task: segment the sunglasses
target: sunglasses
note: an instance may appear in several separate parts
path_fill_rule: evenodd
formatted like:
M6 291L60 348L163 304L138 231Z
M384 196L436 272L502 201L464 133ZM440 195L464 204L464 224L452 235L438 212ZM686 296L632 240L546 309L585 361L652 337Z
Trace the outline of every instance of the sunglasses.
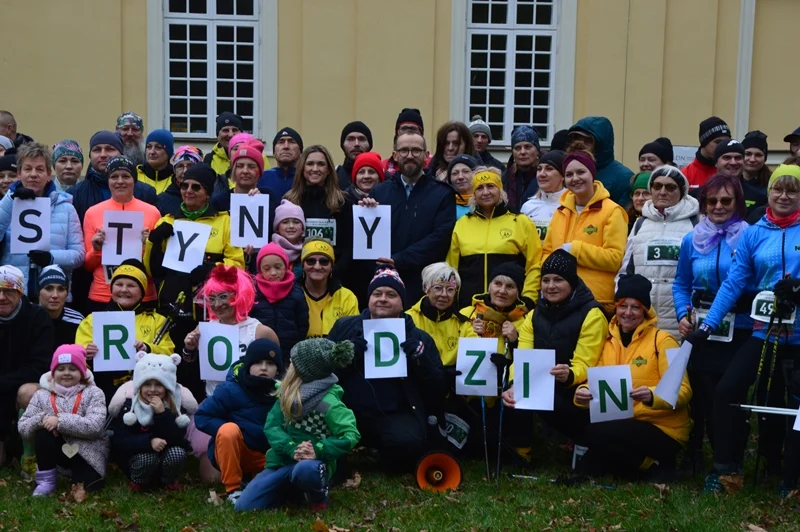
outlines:
M322 258L310 257L304 261L307 266L314 266L317 264L324 267L330 265L331 261L329 258L321 257Z
M725 207L731 206L735 198L726 197L722 198L706 198L706 205L709 207L715 207L718 203Z
M657 192L664 188L670 193L674 192L678 190L678 184L671 183L665 184L656 182L651 185L652 190Z
M192 192L199 192L204 188L198 183L191 183L183 182L180 184L180 188L183 192L191 188Z

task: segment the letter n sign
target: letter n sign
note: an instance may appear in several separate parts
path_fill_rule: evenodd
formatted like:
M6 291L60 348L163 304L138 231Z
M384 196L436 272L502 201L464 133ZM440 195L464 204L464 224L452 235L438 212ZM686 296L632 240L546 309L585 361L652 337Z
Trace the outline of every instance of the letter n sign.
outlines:
M618 365L589 368L588 373L588 384L592 399L590 403L590 419L592 423L630 418L634 417L633 402L629 395L632 385L630 365Z

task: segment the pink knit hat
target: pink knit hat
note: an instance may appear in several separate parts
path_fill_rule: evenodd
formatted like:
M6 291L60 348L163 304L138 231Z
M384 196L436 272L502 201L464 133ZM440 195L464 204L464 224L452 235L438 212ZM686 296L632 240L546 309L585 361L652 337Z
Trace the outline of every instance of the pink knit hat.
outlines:
M289 262L288 257L282 247L276 243L270 242L261 248L259 252L258 251L256 266L260 269L262 259L268 255L275 255L282 259L284 264L287 269L289 268Z
M51 373L53 373L58 365L63 364L72 364L78 368L82 378L86 378L87 367L86 366L86 351L83 346L76 344L66 344L58 347L53 355L50 366Z
M231 155L231 166L235 167L236 162L241 158L247 158L253 160L258 167L260 173L264 173L264 161L262 153L265 145L256 139L251 140L247 141L236 148Z
M255 139L252 134L242 132L235 135L230 139L229 143L229 147L234 147L241 143L250 141Z
M279 225L283 220L291 218L299 220L305 229L306 222L302 208L286 199L282 199L278 207L276 207L274 214L273 231L277 231Z

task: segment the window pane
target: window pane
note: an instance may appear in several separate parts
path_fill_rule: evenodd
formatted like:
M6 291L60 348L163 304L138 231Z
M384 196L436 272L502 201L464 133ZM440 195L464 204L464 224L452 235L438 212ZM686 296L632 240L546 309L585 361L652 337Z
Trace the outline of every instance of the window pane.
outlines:
M489 108L488 117L488 121L494 123L502 123L504 119L504 115L505 115L503 107L493 107Z
M207 13L206 4L206 0L189 0L189 12L197 14L203 14Z
M187 45L182 43L169 43L169 57L172 59L187 59Z
M243 43L255 43L254 34L254 28L250 27L238 27L236 31L237 37L238 42Z
M520 35L516 37L516 47L518 51L533 51L533 37L529 35Z
M475 70L471 70L470 86L477 87L485 87L487 82L487 74L485 71Z
M536 12L536 25L552 25L552 6L539 4L537 7Z
M487 68L487 53L473 53L471 56L471 66L474 68Z
M253 82L244 82L238 81L236 89L238 98L253 98Z
M514 90L514 105L521 106L526 106L531 104L531 96L532 92L529 90Z
M183 115L187 114L187 102L185 99L177 98L171 98L169 108L170 113L174 115Z
M532 54L526 53L518 53L516 56L516 69L532 69Z
M504 71L494 71L490 73L490 85L493 87L505 87L505 79L506 75Z
M216 114L218 115L224 112L234 112L234 104L232 100L218 99L217 102L217 107Z
M243 116L243 124L245 131L251 132L254 130L253 123L253 119L249 118L244 118Z
M472 23L489 23L489 8L488 4L473 2L472 9Z
M190 65L190 77L197 79L205 79L207 76L207 64L203 62L192 62Z
M478 116L482 116L486 113L486 109L483 107L471 106L469 111L469 115L470 117L478 115Z
M217 44L217 60L234 61L234 45L227 45Z
M169 13L186 13L187 0L169 0L168 9Z
M234 79L234 65L231 63L217 63L217 79Z
M236 9L237 15L247 15L252 16L254 13L254 4L253 0L237 0L236 5Z
M234 95L234 83L225 81L217 81L217 93L218 97L225 97L232 98Z
M492 133L492 138L495 139L499 139L504 138L504 127L500 125L490 125L490 129Z
M550 70L550 58L551 58L550 54L536 54L535 59L535 68L541 70Z
M174 133L188 133L187 123L187 119L185 117L181 117L171 116L170 118L169 127L170 131Z
M507 20L507 13L508 9L506 5L496 2L494 2L491 9L491 22L494 24L506 24Z
M535 108L533 111L533 123L538 124L546 124L548 119L548 109L544 108Z
M533 104L539 106L545 106L549 104L549 91L541 90L535 90L534 95Z
M231 26L217 26L217 40L220 42L234 42L234 28Z
M207 40L207 30L206 26L202 25L191 25L189 28L189 33L190 41L203 42Z
M218 15L234 15L234 4L233 0L217 0L216 4L217 6L216 11Z
M251 45L237 45L237 60L246 61L253 61L254 57L254 47Z
M170 80L169 84L170 88L170 95L175 96L187 96L187 82L185 81L174 80Z
M501 105L505 103L505 90L489 90L489 103L495 105Z
M470 104L481 104L486 102L486 91L481 89L471 89L470 92Z
M206 59L207 55L206 44L195 44L193 43L189 45L190 55L191 59Z
M491 53L491 62L490 64L491 68L496 68L501 69L505 68L506 62L506 57L505 53Z
M527 108L514 108L514 124L530 124L530 110Z
M239 100L236 107L237 109L236 113L242 116L253 116L253 102L245 100Z
M521 4L521 3L517 5L517 12L516 23L523 25L529 25L533 23L533 6L529 4Z
M505 51L507 47L507 35L491 35L491 46L492 50L500 50Z
M531 87L532 83L532 76L530 72L515 72L515 87Z
M207 83L204 79L203 81L190 81L189 85L192 97L203 97L207 96Z
M545 51L549 52L551 49L552 37L540 35L536 37L536 51Z
M179 62L171 61L169 64L169 76L173 78L187 77L187 68L185 62Z
M550 139L550 127L546 125L542 124L543 125L537 125L537 127L536 128L539 134L541 139Z
M472 50L488 50L488 36L480 34L472 34Z
M190 110L190 114L195 115L207 115L207 101L202 99L192 99L189 104Z
M169 32L169 39L173 41L185 41L187 36L186 30L186 26L182 24L169 24L168 30Z
M203 117L190 117L190 132L193 133L202 134L207 133L207 119L204 115Z
M549 88L550 81L550 77L549 73L536 73L534 76L534 87L539 88Z
M236 68L237 75L237 79L252 80L254 79L254 66L250 64L239 64Z

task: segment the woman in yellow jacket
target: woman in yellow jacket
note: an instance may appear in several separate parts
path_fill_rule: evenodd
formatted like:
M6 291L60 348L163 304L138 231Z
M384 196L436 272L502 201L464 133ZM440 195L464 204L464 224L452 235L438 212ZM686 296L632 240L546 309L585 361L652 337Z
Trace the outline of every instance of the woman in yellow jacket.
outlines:
M312 239L305 242L301 251L301 260L303 273L298 282L302 286L309 311L309 326L307 338L326 337L337 320L342 317L359 315L358 300L353 292L343 286L333 272L335 259L334 247L327 240L321 239Z
M608 314L613 313L613 300L616 274L621 267L627 241L627 215L623 208L611 200L609 193L600 182L595 181L596 167L592 156L584 152L571 152L564 159L565 184L568 190L560 199L561 205L554 214L546 236L543 248L543 260L558 248L564 249L577 258L579 275Z
M649 476L669 474L674 468L677 454L688 441L692 423L688 410L692 392L685 372L675 408L654 393L655 388L668 368L667 350L679 346L670 334L657 328L657 317L651 306L650 296L651 282L637 274L621 276L616 296L616 313L610 324L608 337L598 366L630 365L633 389L630 395L634 402L634 418L589 424L579 442L589 448L579 463L579 471L585 474L622 473L646 472ZM592 397L586 385L576 389L575 404L587 408Z
M110 282L111 300L106 311L133 311L135 315L136 336L134 346L136 350L151 353L169 355L175 352L175 346L169 332L165 333L157 344L155 339L167 319L152 309L145 308L142 302L148 282L144 266L139 260L128 259L115 269ZM94 373L97 386L101 388L109 401L118 387L131 378L132 371L114 371ZM86 348L87 360L91 360L98 354L98 346L94 343L93 324L94 312L82 320L76 332L76 343Z
M537 298L539 282L539 268L541 261L541 247L535 227L527 216L513 213L507 209L507 195L503 189L500 175L484 168L477 168L472 180L473 195L470 201L471 211L457 221L452 236L450 249L447 258L447 264L457 269L462 281L459 302L461 306L469 306L473 296L486 293L489 282L488 276L494 267L502 263L513 261L524 267L525 281L521 296L529 310L533 308Z

